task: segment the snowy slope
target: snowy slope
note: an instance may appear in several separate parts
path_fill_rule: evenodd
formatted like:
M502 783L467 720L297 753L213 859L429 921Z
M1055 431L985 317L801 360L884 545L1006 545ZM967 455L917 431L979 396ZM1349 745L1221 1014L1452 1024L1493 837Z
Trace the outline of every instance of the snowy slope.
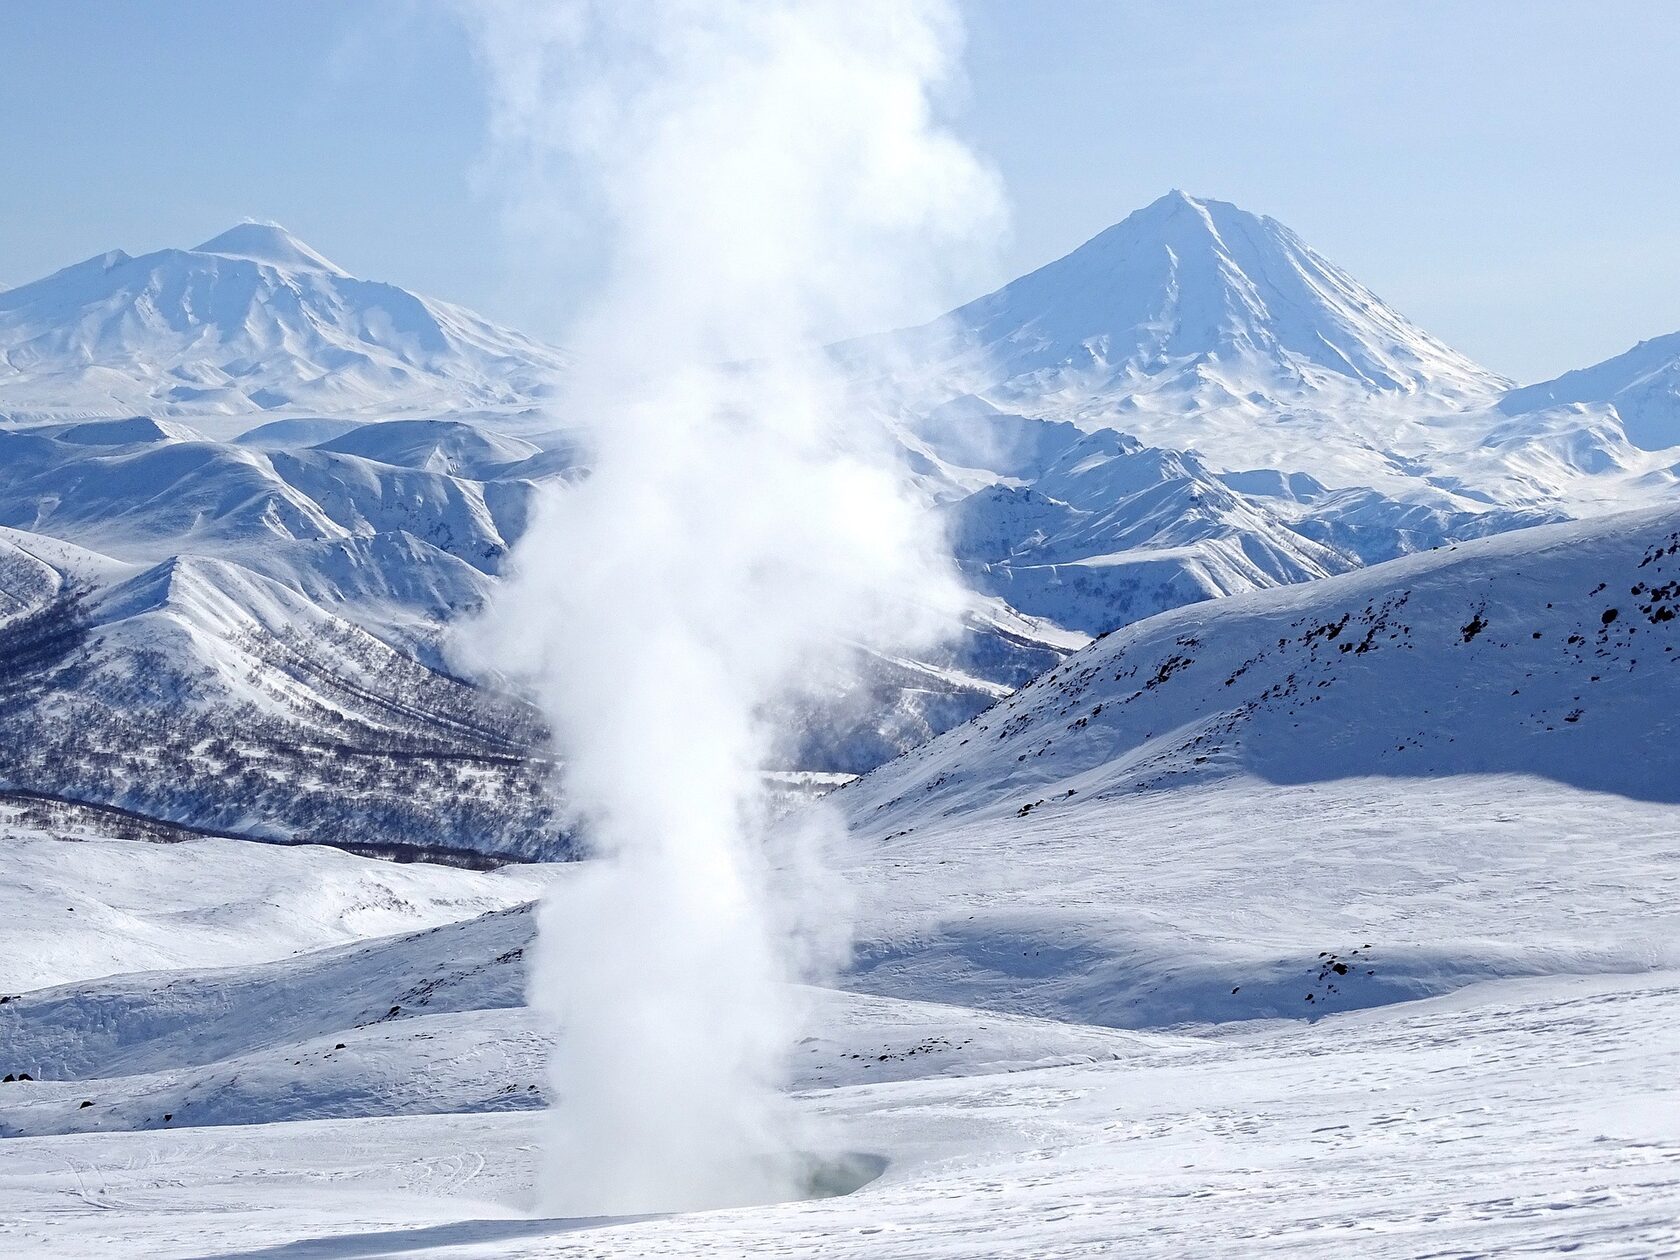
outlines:
M542 1104L542 1058L553 1038L523 1005L534 916L516 907L434 927L251 965L137 974L17 994L0 1014L0 1061L40 1083L70 1082L57 1090L34 1088L0 1097L0 1123L6 1133L151 1128L437 1111L520 1110ZM802 1088L907 1079L1117 1056L1137 1043L1122 1032L813 990L813 1022L820 1030L795 1061ZM412 909L413 917L455 917L473 893L482 902L566 873L511 868L461 890L462 904ZM95 1115L77 1105L91 1087L102 1095ZM926 1026L935 1019L945 1023L945 1036L927 1039Z
M1286 479L1272 469L1255 472L1221 474L1220 479L1285 523L1295 533L1325 545L1349 560L1374 564L1463 541L1568 519L1570 514L1558 507L1460 509L1392 497L1370 488L1327 489L1302 473Z
M530 1212L548 1033L521 1003L531 916L512 907L464 922L247 965L143 974L23 991L0 1005L0 1067L36 1079L0 1084L2 1226L27 1254L693 1255L1028 1256L1099 1253L1327 1256L1561 1250L1659 1255L1679 1244L1680 1151L1670 1080L1680 1062L1680 878L1665 680L1680 594L1680 510L1526 530L1301 585L1192 605L1105 637L983 716L833 795L857 837L841 861L856 898L857 955L839 990L811 993L806 1037L790 1053L813 1154L860 1171L843 1198L635 1220L546 1220ZM76 866L59 841L30 840L34 866L69 891L77 871L108 870L110 840ZM0 916L0 950L48 921L44 904L17 925ZM262 880L268 849L234 871L230 897ZM112 903L107 873L68 911ZM91 940L150 935L103 920ZM199 894L160 886L163 913Z
M68 984L85 993L89 981L118 974L268 963L304 951L466 919L521 904L543 891L547 868L514 865L483 873L419 863L398 864L320 846L265 845L150 826L112 836L121 820L99 811L62 809L38 801L0 798L0 851L7 877L0 887L0 917L5 923L5 989L8 994Z
M1629 439L1643 449L1655 451L1680 446L1680 332L1645 340L1626 352L1594 365L1572 371L1554 379L1513 390L1500 399L1499 407L1512 416L1575 404L1613 408Z
M851 868L858 881L885 866L894 878L874 891L857 984L888 996L945 992L948 1000L1134 1027L1319 1014L1438 994L1486 977L1631 971L1680 963L1673 829L1680 782L1671 676L1680 666L1680 510L1516 532L1300 586L1189 606L1108 636L974 720L834 795L864 843ZM952 864L963 868L961 895L952 896Z
M509 470L539 454L541 448L529 442L459 421L424 419L364 425L317 445L315 449L350 454L396 466L421 469L483 481L506 475Z
M220 550L240 545L332 540L398 529L493 572L511 539L523 529L531 491L528 481L480 482L422 468L404 468L325 450L271 451L162 434L90 444L32 429L0 431L0 524L61 537L122 558L150 560L187 550Z
M1417 1255L1421 1250L1672 1249L1680 1190L1671 1091L1680 995L1672 953L1672 810L1529 780L1464 779L1395 792L1393 780L1358 780L1323 791L1235 783L1117 798L1094 812L941 823L864 851L863 951L854 984L924 997L817 993L793 1064L814 1151L867 1155L882 1175L844 1199L631 1221L545 1219L530 1213L546 1033L519 1003L530 916L517 912L259 966L161 973L24 993L0 1006L0 1060L38 1079L0 1085L3 1227L27 1255L364 1254L463 1255L778 1254L1010 1256L1097 1252L1123 1239L1137 1254ZM1035 1004L1071 1015L1081 986L1155 1001L1141 1033L999 1013ZM1217 993L1245 1020L1292 999L1291 1020L1160 1030L1177 1013L1213 1019ZM1114 966L1088 945L1097 925L1130 950ZM1330 965L1344 958L1372 964L1362 991ZM949 943L966 923L968 970L951 965ZM919 913L935 895L948 929Z
M1678 1246L1673 1102L1664 1086L1675 1065L1673 978L1508 985L1390 1016L1274 1031L1192 1047L1160 1043L1115 1063L823 1091L805 1104L825 1150L860 1152L886 1164L881 1176L850 1195L820 1201L638 1219L548 1220L529 1211L543 1120L530 1114L461 1114L9 1139L0 1188L14 1247L37 1256L273 1256L548 1257L822 1255L877 1260L1125 1254L1147 1257L1410 1257L1443 1254L1667 1255Z
M462 408L513 403L542 394L566 362L562 354L461 308L351 276L276 225L245 222L191 250L167 249L136 257L114 250L0 294L0 412L17 416L235 413L301 409L342 413Z
M0 526L0 626L43 612L69 593L120 579L132 572L136 567L59 539Z
M225 558L284 583L329 611L369 629L435 668L443 662L442 641L448 621L482 605L511 540L523 529L535 486L525 479L481 480L430 467L418 451L415 467L332 451L208 441L171 422L136 420L0 430L0 520L40 538L70 539L109 556L144 565L183 554ZM524 446L485 435L483 449L501 450L524 466ZM424 432L465 427L420 423Z
M227 561L177 556L103 587L76 589L0 627L0 697L8 715L0 730L0 785L249 837L325 843L377 852L531 854L563 850L547 786L551 768L536 754L544 737L533 715L513 700L487 693L433 670L284 585Z
M1121 434L1105 430L1079 438L1049 462L1028 487L993 484L944 510L954 552L973 584L1022 611L1086 633L1102 633L1166 609L1217 596L1310 580L1353 567L1349 558L1304 537L1271 512L1227 487L1193 455L1144 447Z
M41 609L56 600L62 587L63 577L59 570L17 541L28 536L11 531L0 535L0 624Z
M1108 636L968 724L868 778L846 797L880 804L888 821L905 811L1026 805L1074 786L1081 795L1147 790L1166 783L1247 773L1285 784L1376 774L1418 778L1470 773L1534 772L1580 787L1666 802L1680 801L1680 746L1667 693L1680 669L1680 509L1670 508L1524 530L1418 555L1313 583L1181 608Z

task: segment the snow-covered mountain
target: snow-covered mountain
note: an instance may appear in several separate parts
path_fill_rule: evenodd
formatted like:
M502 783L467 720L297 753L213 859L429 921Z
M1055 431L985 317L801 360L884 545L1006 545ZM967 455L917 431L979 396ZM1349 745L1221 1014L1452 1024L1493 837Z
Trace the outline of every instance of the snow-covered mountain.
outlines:
M1669 1085L1680 1053L1674 809L1680 797L1673 671L1680 670L1680 451L1643 450L1616 380L1515 392L1410 326L1268 219L1175 195L940 327L905 335L928 370L884 384L879 416L981 592L959 639L928 659L839 661L811 712L787 715L807 766L874 771L831 796L854 838L833 855L855 897L853 966L828 989L811 989L790 1074L819 1150L824 1202L598 1222L531 1216L552 1021L528 1009L529 899L576 864L470 873L364 857L568 856L532 711L449 673L438 637L492 589L541 481L587 475L587 455L556 416L495 417L405 401L471 378L352 366L312 380L321 404L257 411L242 385L157 404L169 368L15 365L0 398L69 382L29 423L0 424L0 950L11 963L0 997L0 1214L24 1251L45 1255L557 1250L893 1256L1072 1253L1401 1255L1572 1249L1670 1254L1680 1185ZM192 256L349 292L318 253L255 230ZM305 319L241 377L296 381L332 357ZM160 289L109 325L134 341L203 319L202 289L166 315ZM370 362L402 361L404 335L367 320ZM256 312L251 347L279 326Z
M1606 510L1603 500L1669 492L1667 462L1642 451L1616 424L1565 416L1513 417L1510 383L1420 329L1276 221L1216 200L1173 192L1131 215L1069 254L927 325L834 348L842 364L901 363L890 380L876 384L917 427L953 407L1119 431L1166 450L1193 450L1220 474L1264 469L1282 475L1308 474L1330 489L1373 489L1390 498L1455 514L1498 507L1527 510Z
M137 424L0 429L0 524L69 539L122 558L155 558L185 550L209 550L337 539L386 531L405 531L486 571L495 571L511 539L521 532L532 486L527 480L476 481L426 467L408 468L324 449L266 450L210 441L183 430L157 431L150 421Z
M146 414L180 415L299 410L347 414L448 410L512 404L543 394L567 361L562 353L455 306L350 275L277 225L244 222L192 249L164 249L135 258L117 249L0 293L0 413L33 418Z
M924 995L935 985L961 1003L1131 1027L1238 1019L1311 1016L1417 998L1490 977L1635 970L1680 964L1667 897L1643 891L1674 881L1672 830L1680 784L1680 506L1516 531L1322 580L1182 607L1105 637L973 720L837 792L832 800L872 848L858 868L893 871L891 887L871 886L871 911L895 925L861 950L857 985L884 996ZM967 896L945 896L952 865L963 870ZM1486 920L1468 928L1446 901ZM1616 872L1645 871L1629 885Z
M951 349L973 358L987 388L1008 397L1074 399L1126 394L1138 408L1202 409L1245 402L1277 406L1332 390L1383 393L1453 402L1489 396L1506 383L1406 320L1276 220L1175 190L1096 236L1075 251L959 309L923 334L955 335Z
M193 836L162 844L97 835L84 813L48 832L17 804L0 799L0 832L16 878L0 883L0 946L26 979L0 998L1 1203L26 1251L62 1255L389 1249L428 1254L566 1249L912 1257L939 1254L1103 1253L1252 1255L1256 1243L1295 1255L1574 1250L1668 1254L1677 1242L1671 1093L1678 1054L1673 722L1666 699L1680 589L1680 510L1523 531L1314 583L1195 605L1109 636L999 708L835 795L859 839L845 854L859 949L848 973L803 997L788 1074L820 1156L852 1174L836 1199L644 1218L550 1219L530 1213L553 1021L530 1008L532 913L514 903L584 870L400 871L350 855Z
M526 463L543 453L541 448L530 442L461 421L422 419L361 426L316 444L315 450L354 455L380 463L487 481L518 475Z
M0 526L73 543L114 562L143 565L213 559L274 580L321 614L360 626L429 669L446 668L443 642L451 622L483 605L508 549L523 531L538 481L580 476L575 439L563 430L538 435L546 446L460 421L404 420L356 425L315 445L287 446L284 435L317 436L318 428L291 421L261 426L255 442L215 442L178 423L137 418L0 428ZM978 603L952 648L920 662L868 658L857 681L837 668L820 713L797 719L810 733L791 740L801 768L853 772L870 768L986 706L1084 642L1085 635L1038 622L994 601ZM0 599L23 607L45 588L21 555L0 570Z
M1420 330L1278 223L1225 203L1172 191L1070 253L925 327L887 336L892 361L913 364L894 385L911 406L973 394L1007 411L1119 428L1151 444L1178 449L1192 447L1223 468L1266 467L1315 472L1334 485L1385 471L1377 416L1442 414L1492 400L1509 384ZM881 352L880 338L839 348L840 357ZM1325 435L1339 438L1323 450Z
M1568 372L1551 380L1513 390L1500 399L1500 410L1515 415L1558 408L1601 406L1613 408L1627 437L1640 448L1656 451L1680 446L1680 331L1643 341L1628 351L1597 364Z
M1679 454L1639 450L1607 407L1523 411L1505 382L1410 323L1274 220L1174 191L1066 256L924 327L835 347L837 360L855 368L883 360L903 366L892 380L869 383L895 412L902 440L925 486L949 485L942 506L959 560L979 588L1066 627L1098 633L1195 600L1286 584L1513 528L1673 499Z
M1081 436L1053 459L1028 486L995 483L944 509L955 555L973 584L1024 612L1088 634L1100 634L1165 609L1218 596L1309 580L1351 568L1354 562L1329 547L1309 540L1267 509L1227 487L1192 454L1149 448L1110 429Z
M0 622L0 789L114 808L151 819L267 839L388 852L560 854L565 848L549 796L541 726L524 707L434 670L285 585L225 560L174 557L95 586L26 534L10 533L0 556L28 556L43 569L31 608Z
M955 642L923 659L839 662L808 711L788 715L795 769L863 772L986 709L1096 636L1189 604L1299 583L1474 537L1673 496L1680 452L1646 451L1628 440L1614 405L1528 397L1407 322L1276 221L1176 192L1137 212L1076 251L927 327L833 349L842 363L885 348L906 374L868 384L866 421L884 425L979 596ZM425 673L446 677L449 624L484 603L543 483L587 476L587 444L565 418L525 405L564 364L563 356L452 307L354 278L277 227L247 223L193 250L102 257L0 296L0 529L0 618L83 615L109 587L168 570L171 593L204 584L237 606L266 582L306 639L327 624L324 645L363 632ZM164 675L188 680L244 651L240 618L228 614L169 642ZM230 730L244 719L237 687L211 694L195 721ZM92 675L72 669L42 675L71 688ZM100 642L138 653L139 641L113 634Z
M1276 783L1310 783L1372 775L1410 778L1509 773L1537 774L1581 788L1670 803L1680 802L1680 721L1670 700L1680 680L1680 506L1503 533L1322 580L1182 607L1107 636L973 720L870 776L843 794L855 818L890 828L903 810L1054 811L1088 799L1245 775Z

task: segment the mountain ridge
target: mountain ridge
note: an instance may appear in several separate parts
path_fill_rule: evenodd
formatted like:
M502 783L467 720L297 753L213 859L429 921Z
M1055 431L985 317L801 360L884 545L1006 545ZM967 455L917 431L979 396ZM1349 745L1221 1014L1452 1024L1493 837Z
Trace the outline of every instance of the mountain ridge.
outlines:
M396 285L353 277L278 226L246 222L191 249L167 248L137 257L113 250L0 293L0 412L35 419L150 413L185 416L323 410L354 414L370 411L454 410L513 405L544 396L571 362L564 352L484 319L462 307L416 295Z
M1623 353L1551 379L1512 390L1499 401L1500 410L1513 415L1572 405L1602 404L1614 408L1629 439L1644 450L1663 450L1680 446L1680 331L1645 339Z
M864 654L820 679L812 709L789 716L794 769L860 773L968 718L1097 636L1186 605L1303 582L1474 537L1640 501L1673 499L1680 461L1629 444L1613 405L1593 403L1521 410L1517 392L1397 315L1276 220L1176 191L1134 213L1063 258L955 311L948 322L913 331L930 369L898 393L859 388L863 419L883 426L978 597L950 646L913 661ZM544 484L588 475L589 452L578 428L540 404L410 407L356 364L321 370L320 407L259 406L247 390L224 418L185 402L0 427L0 524L117 557L91 565L109 587L127 566L171 563L190 576L206 558L280 585L300 625L327 616L430 670L449 673L449 622L485 604ZM279 226L248 221L185 251L101 255L55 273L46 286L75 317L60 329L66 346L139 325L182 334L163 347L191 358L196 337L224 351L217 314L260 308L259 333L300 312L308 352L243 366L250 382L291 373L332 348L310 302L401 293L402 308L436 321L431 345L449 347L451 309L353 277ZM36 554L11 548L0 559L0 618L15 620L66 594ZM332 334L366 336L424 368L422 347L365 303ZM130 340L148 400L172 379L141 338ZM10 317L46 309L30 287L0 297L0 346ZM978 394L955 376L981 367L996 379ZM82 329L84 306L115 302ZM12 395L0 368L0 412Z

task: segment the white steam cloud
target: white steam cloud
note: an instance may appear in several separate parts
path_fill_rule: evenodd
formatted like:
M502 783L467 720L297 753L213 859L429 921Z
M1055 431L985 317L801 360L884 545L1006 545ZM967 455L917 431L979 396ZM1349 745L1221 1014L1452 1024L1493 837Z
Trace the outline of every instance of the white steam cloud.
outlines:
M569 342L580 364L565 385L565 414L591 426L591 476L543 500L470 647L475 658L533 686L561 746L566 802L595 856L542 907L533 998L559 1021L544 1210L573 1214L673 1210L797 1194L794 1133L779 1093L798 1018L790 987L845 933L830 889L808 894L821 815L770 842L760 775L781 737L770 715L856 645L913 653L947 633L965 598L927 514L907 493L878 427L814 343L838 328L863 329L942 296L947 265L993 233L1001 205L993 178L938 121L933 101L954 70L960 24L940 0L581 0L548 4L474 4L465 9L490 80L499 167L522 170L518 221L534 229L547 196L558 236L585 203L606 232L602 283Z

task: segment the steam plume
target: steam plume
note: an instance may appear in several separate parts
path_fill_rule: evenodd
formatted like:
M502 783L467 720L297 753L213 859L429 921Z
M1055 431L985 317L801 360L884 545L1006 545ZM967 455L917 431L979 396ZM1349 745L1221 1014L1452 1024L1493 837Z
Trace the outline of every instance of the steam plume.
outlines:
M605 272L592 305L569 340L581 364L564 388L567 413L592 425L592 475L544 499L476 636L475 656L534 687L562 750L567 803L597 857L542 907L533 998L559 1020L545 1208L566 1214L670 1210L794 1194L790 1126L779 1093L797 1016L787 986L838 937L832 911L810 914L808 850L821 844L815 813L796 837L808 851L771 853L759 776L780 735L769 716L813 671L859 643L901 653L932 645L959 610L963 596L926 515L909 496L860 400L810 346L825 336L902 316L907 295L936 299L952 258L998 222L993 179L936 119L933 96L951 73L961 30L940 0L578 0L572 3L471 5L467 10L489 78L500 168L521 170L519 222L533 227L548 196L557 234L582 202L605 231Z

